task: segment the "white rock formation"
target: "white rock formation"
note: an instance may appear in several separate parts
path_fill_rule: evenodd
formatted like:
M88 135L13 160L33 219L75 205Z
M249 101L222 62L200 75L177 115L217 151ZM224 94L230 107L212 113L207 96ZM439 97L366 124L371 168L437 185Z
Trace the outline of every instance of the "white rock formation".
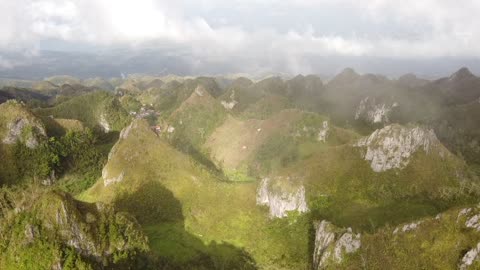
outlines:
M472 228L478 230L476 231L480 231L480 214L478 214L471 217L466 221L465 226L468 228Z
M235 101L226 102L228 101L221 101L222 106L226 109L230 110L234 108L234 107L237 103L237 101L233 100Z
M395 102L390 105L383 103L376 103L375 98L367 97L361 101L359 105L355 114L355 120L362 118L371 123L388 123L390 114L393 109L399 105Z
M104 186L106 187L110 185L111 184L117 183L123 181L125 174L123 171L117 176L115 177L109 177L109 173L110 174L106 167L104 167L104 169L102 171L102 177L104 181Z
M465 270L469 268L478 258L478 256L480 252L480 243L478 243L477 246L467 252L462 259L460 264L459 267L460 270Z
M314 252L313 257L314 269L320 269L324 266L326 261L330 256L331 252L327 250L335 240L335 234L333 231L333 225L327 221L323 220L315 226L315 239Z
M276 186L274 191L269 178L264 178L261 182L258 188L257 193L257 205L264 205L269 207L270 218L279 218L286 217L288 211L297 211L301 213L309 211L306 201L305 196L305 189L303 185L289 190L281 186Z
M360 248L361 245L360 234L353 234L351 228L348 228L346 233L343 234L337 241L335 245L334 252L334 258L337 263L340 263L343 259L344 254L347 254L352 253L356 251Z
M23 143L29 148L36 148L39 144L39 137L46 137L46 132L44 128L41 124L37 123L26 118L21 118L7 124L7 132L5 136L2 141L5 144L14 144L18 141Z
M406 232L413 231L417 229L419 225L423 223L423 221L417 221L419 222L415 222L408 224L406 224L401 227L401 230L398 226L393 232L393 234L397 234L400 230L405 233Z
M364 159L371 162L371 168L376 172L381 172L393 169L401 169L407 166L410 160L410 158L417 150L422 149L428 153L434 145L438 143L438 140L433 130L417 127L413 128L409 128L398 125L391 125L377 130L367 137L361 139L353 146L365 148L363 155Z
M221 102L222 106L226 109L230 110L234 108L237 103L238 105L238 103L235 99L235 91L232 91L231 95L230 96L230 101L226 102L228 101L222 100Z
M317 270L326 268L330 264L341 263L345 255L356 252L361 246L361 234L354 234L350 228L343 230L336 229L330 222L324 220L315 224L315 241L313 257L313 269Z
M328 121L323 121L322 128L319 132L318 135L318 141L325 142L326 142L327 137L329 132L329 125Z
M106 118L105 114L103 112L100 116L99 124L103 129L105 133L107 133L111 131L111 127Z
M472 208L465 208L463 209L459 212L459 213L457 217L457 221L458 223L458 219L462 216L469 214L472 210Z
M205 93L203 92L205 91L202 86L199 85L199 87L198 85L194 91L198 96L203 97Z

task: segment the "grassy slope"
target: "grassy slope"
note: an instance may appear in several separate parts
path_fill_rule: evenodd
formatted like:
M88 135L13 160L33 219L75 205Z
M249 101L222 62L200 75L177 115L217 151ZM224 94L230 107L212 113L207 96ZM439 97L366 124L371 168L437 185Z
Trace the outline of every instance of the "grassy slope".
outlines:
M171 133L167 133L166 136L173 145L181 151L190 155L200 163L220 173L217 167L213 164L209 158L210 154L206 149L202 147L204 143L213 131L217 127L223 123L227 116L227 112L209 93L204 87L200 86L190 94L190 96L179 105L168 118L167 122L176 129Z
M124 171L125 175L123 182L106 187L101 180L81 197L86 200L97 200L114 201L120 207L136 215L144 227L151 240L151 247L157 254L178 265L188 266L190 262L200 267L202 251L212 256L215 263L223 262L231 265L230 270L246 265L242 249L263 269L305 269L309 262L308 240L310 223L306 216L274 221L269 220L265 211L256 206L255 197L256 183L233 184L216 180L204 167L200 166L187 156L175 150L149 130L145 122L140 122L140 126L132 131L126 140L121 140L115 148L115 152L106 167L112 177ZM179 252L172 253L173 248L181 248Z
M35 187L15 191L4 189L0 190L1 195L2 215L0 230L0 269L50 269L62 261L62 269L97 269L103 266L108 268L125 269L133 266L137 256L148 249L145 236L141 232L139 226L130 216L116 212L109 207L99 208L95 205L78 202L63 192L45 190ZM83 249L90 248L89 253L98 252L96 256L102 256L103 261L99 262L85 254L74 249L71 245L76 242ZM17 211L13 209L22 209L22 211Z
M15 101L10 101L0 105L0 137L3 141L3 139L7 133L8 125L9 124L18 119L25 119L34 124L43 127L42 122L24 105Z
M478 213L478 208L473 207L473 213L468 215L459 215L460 209L453 209L441 214L438 219L431 217L419 220L423 222L415 230L408 232L401 232L402 225L399 233L393 234L394 228L389 225L373 233L367 233L362 236L362 247L359 252L347 258L342 265L336 265L330 269L456 269L465 253L469 250L475 247L480 240L480 235L476 230L464 227L465 221L475 213ZM469 269L480 269L480 264L477 260Z
M0 140L4 139L8 131L8 125L18 119L24 119L28 120L31 126L44 127L44 126L41 120L22 104L14 101L10 101L0 105ZM18 182L20 177L18 174L16 158L16 152L15 145L8 145L4 144L0 141L0 183L8 183L10 184ZM34 129L25 127L21 134L23 138L28 138L32 136L37 136Z
M82 122L89 127L94 127L98 125L101 115L105 114L106 119L111 125L113 130L119 131L127 124L129 116L127 112L122 107L117 99L112 94L101 91L91 93L70 99L51 108L40 109L37 111L40 115L47 116L53 115L56 118L76 119Z
M206 144L216 161L222 164L225 171L236 170L255 177L284 175L299 179L307 186L307 192L314 215L326 218L342 226L350 226L365 230L373 230L387 223L395 224L442 211L452 205L471 202L473 197L461 197L469 193L474 186L463 180L471 177L464 163L453 155L449 154L443 159L438 155L428 155L421 151L417 152L407 168L379 173L373 172L369 163L362 158L360 149L350 146L360 135L331 125L326 144L317 140L318 132L326 118L313 113L305 113L294 110L287 110L265 121L255 120L242 121L231 117L213 133ZM443 152L449 153L444 147L439 145ZM457 174L466 171L462 176Z
M265 176L271 172L285 166L289 163L296 162L312 155L313 153L332 145L346 144L359 136L354 133L331 125L327 143L318 141L318 131L323 128L323 122L329 119L314 113L306 113L298 110L288 109L277 113L265 120L258 120L254 119L244 120L230 117L218 128L212 134L204 146L209 149L215 161L222 165L223 169L242 171L257 177Z
M343 145L320 148L312 155L306 159L300 160L275 173L277 175L287 175L301 179L305 185L311 208L315 216L333 221L337 225L371 231L388 223L395 224L423 216L435 214L453 205L467 203L473 201L475 197L469 196L470 188L476 188L470 181L470 175L457 175L461 171L468 171L464 163L452 155L447 155L444 159L437 155L428 155L422 151L416 152L407 167L401 170L391 170L377 174L371 170L369 163L362 158L360 150L348 145Z

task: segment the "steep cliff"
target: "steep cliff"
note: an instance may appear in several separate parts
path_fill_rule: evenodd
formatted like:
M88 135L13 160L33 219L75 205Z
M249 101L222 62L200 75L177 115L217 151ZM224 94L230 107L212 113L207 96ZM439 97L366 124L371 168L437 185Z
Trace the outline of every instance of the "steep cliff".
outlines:
M0 268L5 269L126 269L134 267L141 267L141 256L146 254L148 250L147 240L136 221L128 215L116 212L112 207L100 203L90 204L77 201L67 194L59 191L45 191L32 189L9 198L14 198L9 201L4 198L9 196L2 196L2 203L4 216L1 222L0 231Z
M381 172L393 169L401 169L407 166L410 161L410 157L419 150L423 150L427 153L434 152L441 155L447 154L442 149L437 147L440 144L433 130L420 127L406 127L394 124L377 130L367 137L360 139L354 146L364 148L364 156L365 160L369 161L372 169L376 172Z
M333 265L340 264L343 260L346 254L350 254L356 252L361 246L361 234L354 234L351 228L345 229L347 230L337 228L328 221L323 220L314 224L315 234L313 260L313 269L317 270L320 269L324 269L328 267L333 267Z
M272 181L268 178L264 178L259 185L257 192L257 204L268 206L269 208L270 217L275 218L287 217L289 211L297 211L302 213L309 211L305 197L305 188L301 185L292 184L288 178L285 182L284 179L276 179Z

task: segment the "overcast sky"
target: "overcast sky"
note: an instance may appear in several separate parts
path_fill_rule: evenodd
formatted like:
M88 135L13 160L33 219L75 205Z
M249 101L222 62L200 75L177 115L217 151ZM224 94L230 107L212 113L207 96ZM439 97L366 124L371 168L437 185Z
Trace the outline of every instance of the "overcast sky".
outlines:
M195 61L223 62L227 59L258 60L257 65L268 67L269 63L285 63L291 72L308 72L312 69L308 59L314 57L381 57L399 60L422 59L426 61L439 58L478 59L480 55L480 0L401 0L315 0L267 0L261 1L241 0L168 0L0 0L0 67L12 68L16 62L6 56L16 52L28 56L38 55L43 50L94 52L103 53L119 49L139 53L148 48L164 53L186 53Z

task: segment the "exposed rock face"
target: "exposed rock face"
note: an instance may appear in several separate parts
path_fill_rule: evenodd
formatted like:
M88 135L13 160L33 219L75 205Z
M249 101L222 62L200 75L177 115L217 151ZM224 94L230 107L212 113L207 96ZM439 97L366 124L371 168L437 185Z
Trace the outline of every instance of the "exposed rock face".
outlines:
M203 86L199 85L198 85L194 91L195 94L201 97L202 97L207 94L207 92Z
M111 131L111 127L109 123L106 118L105 114L101 114L99 122L99 124L103 129L105 133L107 133Z
M346 230L341 230L332 225L330 222L324 220L314 224L315 228L315 244L313 258L313 268L316 270L325 268L330 265L334 264L341 263L345 255L356 252L361 246L361 234L354 234L350 227Z
M393 169L401 169L408 165L410 158L417 150L422 149L427 153L432 149L435 144L438 144L438 140L433 130L417 127L413 128L409 128L398 125L391 125L382 129L378 129L369 136L359 140L354 146L365 148L363 155L364 159L371 162L371 168L376 172L381 172Z
M269 207L270 217L275 218L279 218L286 217L288 211L297 211L303 213L309 210L306 202L305 195L305 189L302 184L302 186L290 188L286 188L283 186L277 185L268 178L264 178L261 182L258 188L257 193L257 205L264 205ZM276 181L281 181L281 179L276 179Z
M477 230L478 231L480 231L480 214L478 214L473 216L466 221L465 226L468 228L473 228Z
M125 173L122 171L118 176L114 177L109 177L109 173L106 167L102 170L102 177L104 181L104 185L107 186L108 186L111 184L117 183L123 181Z
M230 96L230 101L228 101L222 100L221 103L224 108L230 110L232 110L238 102L235 99L235 91L232 91L231 95Z
M35 148L39 145L40 137L46 137L46 132L43 126L37 121L33 121L26 118L19 118L7 124L7 133L2 141L5 144L14 144L18 142L24 143L27 147L31 148Z
M323 121L322 128L319 132L318 135L318 141L325 142L327 138L329 130L329 125L328 121Z
M315 244L313 257L314 269L321 269L324 265L327 258L331 256L331 251L327 251L327 250L335 240L335 236L334 229L332 224L326 221L322 221L316 225L315 240Z
M417 221L419 222L415 222L408 224L403 225L400 229L400 227L395 228L395 231L394 229L393 234L397 234L400 231L404 233L406 232L413 231L417 229L419 225L423 223L422 221Z
M480 214L479 212L480 208L480 204L475 207L471 207L460 210L458 214L456 219L457 223L464 225L463 229L472 229L476 231L476 232L480 232ZM461 270L465 270L470 268L476 261L480 260L479 253L480 255L480 243L476 244L478 245L472 247L468 252L466 252L459 263L458 268Z
M370 123L374 124L381 123L389 123L389 115L393 109L399 105L396 102L388 106L386 103L377 103L375 98L367 97L361 101L359 105L355 114L355 120L363 119Z
M136 128L138 125L138 120L133 120L132 123L123 129L122 130L120 133L120 138L123 139L127 139L129 135L131 130Z
M360 248L361 245L360 234L353 234L351 228L348 228L346 233L343 234L337 241L335 245L334 254L334 256L335 262L340 263L343 259L344 254L347 254L352 253L356 251Z
M469 268L478 258L478 256L480 252L480 243L478 243L477 246L467 252L462 259L460 264L459 267L460 270L465 270Z
M93 230L86 229L89 227L95 227L102 220L101 215L110 215L112 209L101 204L96 204L95 208L91 208L90 212L82 213L79 209L79 203L68 197L68 195L59 194L54 196L54 200L50 202L53 212L46 211L45 215L42 219L47 227L57 228L59 236L65 241L67 245L72 247L84 255L99 257L104 256L116 249L120 249L129 248L128 240L124 239L117 243L113 242L109 244L112 245L109 251L104 250L97 242L98 240L96 235L92 234ZM90 221L86 224L84 223Z
M462 217L461 216L469 214L472 210L472 208L465 208L463 209L459 212L457 219L458 218Z
M148 251L148 241L137 222L129 216L115 211L111 206L98 203L90 204L77 201L67 194L59 191L51 191L40 194L31 192L24 195L29 197L16 203L15 208L22 209L16 212L13 208L7 218L1 219L0 234L0 241L3 245L8 242L12 249L0 255L1 264L8 269L22 269L26 268L15 260L5 260L6 257L10 258L25 255L21 251L26 243L39 247L34 252L41 252L43 265L34 269L63 269L65 261L64 252L66 247L70 247L74 253L74 257L89 269L117 269L117 256L123 256L127 261L119 263L126 263L136 256ZM10 233L11 228L21 229L23 233L19 235ZM27 254L33 257L40 254ZM133 265L128 269L136 269Z

